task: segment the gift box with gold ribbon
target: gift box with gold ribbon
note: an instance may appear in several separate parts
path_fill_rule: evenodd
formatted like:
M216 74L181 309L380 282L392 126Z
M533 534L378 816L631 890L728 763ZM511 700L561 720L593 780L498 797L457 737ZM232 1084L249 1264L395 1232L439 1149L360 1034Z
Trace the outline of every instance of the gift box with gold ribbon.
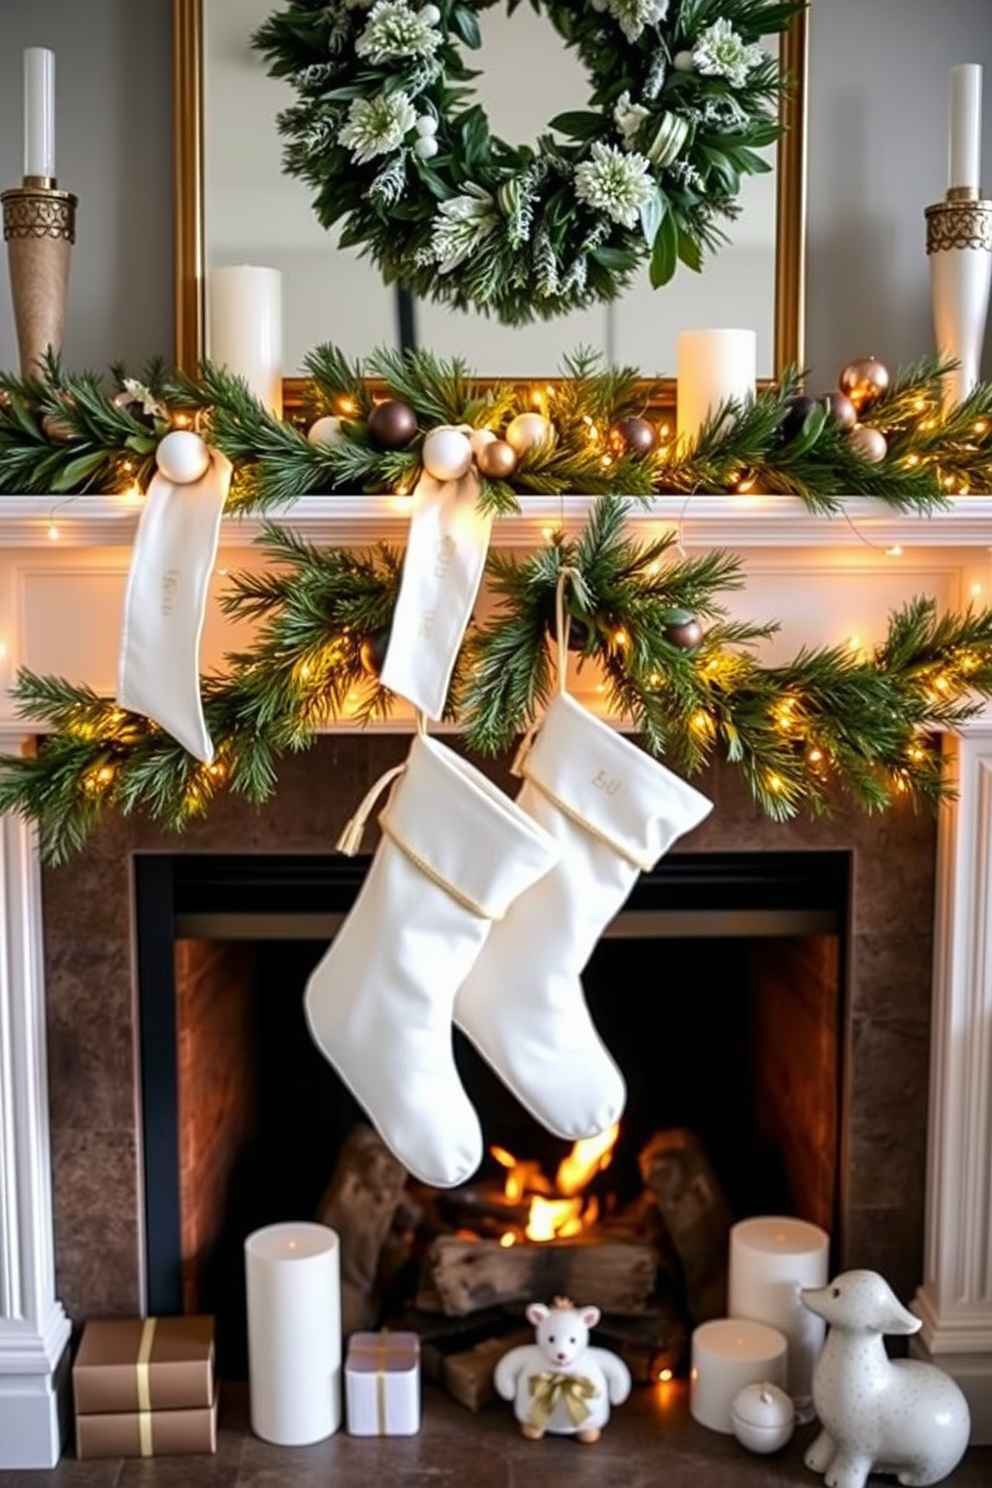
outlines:
M413 1333L383 1329L379 1333L359 1332L351 1335L345 1365L345 1393L347 1412L347 1431L353 1435L412 1435L420 1430L421 1418L419 1337Z
M87 1322L73 1368L77 1456L81 1458L209 1453L216 1451L217 1397L214 1361L214 1320L209 1316L167 1318L95 1320Z

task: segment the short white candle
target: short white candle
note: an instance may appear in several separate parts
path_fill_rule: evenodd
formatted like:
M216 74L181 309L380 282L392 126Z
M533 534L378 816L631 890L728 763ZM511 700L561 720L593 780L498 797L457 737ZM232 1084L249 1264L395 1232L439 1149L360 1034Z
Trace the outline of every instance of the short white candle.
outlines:
M335 1231L312 1222L277 1224L255 1232L245 1241L251 1425L259 1437L280 1445L305 1445L324 1439L339 1428L341 1420L341 1334L339 1241Z
M48 48L32 47L24 51L24 176L55 178L55 133L54 52Z
M800 1302L799 1288L825 1285L828 1279L829 1237L818 1225L794 1218L770 1216L743 1220L731 1227L728 1287L728 1308L732 1315L769 1324L784 1334L788 1342L787 1389L800 1405L811 1396L813 1368L824 1341L825 1324Z
M208 357L215 364L244 379L255 396L278 417L282 411L282 275L276 268L250 265L217 267L208 274L207 319Z
M962 64L951 69L950 78L949 176L948 183L949 189L962 188L979 191L981 174L980 154L982 97L982 67L977 64Z
M768 1325L747 1320L729 1318L707 1322L694 1329L691 1343L690 1412L699 1423L717 1432L733 1434L732 1404L741 1390L749 1384L765 1382L785 1387L787 1345L785 1336Z
M754 395L756 374L756 332L748 329L705 329L679 333L677 345L677 432L681 438L693 439L711 414L728 399L743 401Z

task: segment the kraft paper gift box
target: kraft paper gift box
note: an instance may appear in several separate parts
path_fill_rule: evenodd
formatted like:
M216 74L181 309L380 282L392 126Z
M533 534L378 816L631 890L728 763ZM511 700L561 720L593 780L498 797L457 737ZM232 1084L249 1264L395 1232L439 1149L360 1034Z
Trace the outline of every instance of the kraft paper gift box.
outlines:
M351 1335L345 1366L345 1390L348 1434L361 1436L417 1434L421 1423L419 1339L415 1333L383 1330L379 1333L361 1332Z
M214 1319L202 1317L103 1320L87 1322L73 1368L77 1451L78 1458L212 1453L216 1450L217 1396L214 1364Z

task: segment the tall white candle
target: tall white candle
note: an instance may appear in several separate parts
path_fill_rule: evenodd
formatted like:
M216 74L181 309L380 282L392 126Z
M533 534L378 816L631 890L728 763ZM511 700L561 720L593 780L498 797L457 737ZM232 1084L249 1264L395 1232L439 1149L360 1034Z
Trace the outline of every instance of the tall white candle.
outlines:
M207 318L207 355L212 362L243 378L257 398L278 417L282 411L282 277L278 269L251 265L238 265L212 269L208 277Z
M30 47L24 51L24 176L55 178L55 131L54 52L48 48Z
M677 345L677 429L679 436L692 439L712 412L728 399L745 400L754 395L756 372L756 332L749 329L705 329L679 333Z
M982 80L982 67L977 64L962 64L951 69L950 78L949 176L948 185L950 189L966 188L976 191L980 190L981 166L980 159Z
M253 1234L245 1241L251 1422L253 1431L263 1439L281 1445L306 1445L326 1438L339 1428L341 1420L341 1330L339 1241L336 1233L323 1225L302 1222L272 1225Z
M802 1220L771 1216L743 1220L731 1227L728 1287L728 1308L732 1315L769 1324L784 1334L788 1342L787 1387L801 1415L812 1393L812 1371L824 1340L825 1324L805 1307L799 1298L800 1287L825 1285L828 1279L829 1237L820 1227Z
M747 1320L729 1318L707 1322L694 1329L691 1342L690 1412L699 1423L714 1431L733 1434L731 1409L734 1399L746 1385L757 1383L785 1384L787 1345L785 1337L775 1329L765 1324Z

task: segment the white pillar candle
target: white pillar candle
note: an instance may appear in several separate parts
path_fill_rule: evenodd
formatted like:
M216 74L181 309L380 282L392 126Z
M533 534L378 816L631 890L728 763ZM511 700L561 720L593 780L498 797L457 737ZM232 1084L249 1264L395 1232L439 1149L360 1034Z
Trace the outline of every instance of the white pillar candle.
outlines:
M787 1387L801 1415L811 1395L813 1368L824 1341L825 1324L802 1304L799 1294L801 1286L824 1286L828 1279L829 1237L819 1226L802 1220L771 1216L743 1220L731 1227L728 1287L728 1308L732 1315L769 1324L784 1334L788 1342Z
M978 192L980 188L981 167L980 162L982 79L982 67L977 64L964 64L951 68L950 80L949 176L948 185L951 190L964 188Z
M677 432L680 437L693 439L701 426L718 406L729 399L743 401L754 395L756 372L756 332L748 329L706 329L679 333L677 345Z
M744 1319L729 1318L707 1322L694 1329L691 1343L690 1412L698 1422L712 1430L733 1434L732 1407L734 1399L745 1386L756 1383L785 1384L787 1345L784 1335L768 1325Z
M341 1423L341 1340L339 1239L335 1232L323 1225L299 1222L274 1225L255 1232L245 1241L251 1425L257 1436L279 1445L304 1445L320 1441L335 1432Z
M30 47L24 51L24 176L55 178L55 133L54 52L48 48Z
M208 274L208 338L207 355L213 363L244 379L257 398L278 417L282 411L282 277L277 269L251 265L217 267Z

